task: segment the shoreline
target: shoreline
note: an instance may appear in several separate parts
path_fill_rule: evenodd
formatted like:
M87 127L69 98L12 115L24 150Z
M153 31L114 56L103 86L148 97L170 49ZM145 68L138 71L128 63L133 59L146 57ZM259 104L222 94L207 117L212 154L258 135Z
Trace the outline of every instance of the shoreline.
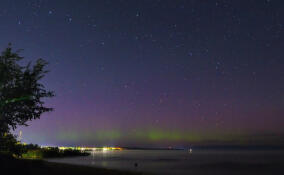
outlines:
M3 168L4 172L9 172L9 174L34 175L51 175L49 174L56 175L60 175L64 174L73 175L95 175L93 174L100 175L142 175L142 173L125 171L108 169L81 165L68 164L66 163L48 162L47 160L33 159L35 160L29 159L11 159L9 158L7 159L3 158L5 159L0 159L0 163Z

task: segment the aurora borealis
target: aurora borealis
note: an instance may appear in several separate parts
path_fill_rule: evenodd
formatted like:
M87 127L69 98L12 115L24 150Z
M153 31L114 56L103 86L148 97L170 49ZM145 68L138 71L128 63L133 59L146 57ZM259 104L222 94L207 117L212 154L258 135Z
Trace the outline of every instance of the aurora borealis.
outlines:
M53 107L55 111L44 115L38 120L32 121L28 127L20 127L15 133L22 131L22 141L45 145L76 146L186 146L192 144L284 144L284 51L283 25L284 19L284 2L280 0L250 0L242 1L212 0L208 1L188 0L147 0L143 1L125 0L78 0L1 0L0 5L0 47L5 48L10 41L16 49L24 49L21 53L27 62L40 57L49 62L49 73L43 81L47 88L55 91L56 97L45 101L47 105Z

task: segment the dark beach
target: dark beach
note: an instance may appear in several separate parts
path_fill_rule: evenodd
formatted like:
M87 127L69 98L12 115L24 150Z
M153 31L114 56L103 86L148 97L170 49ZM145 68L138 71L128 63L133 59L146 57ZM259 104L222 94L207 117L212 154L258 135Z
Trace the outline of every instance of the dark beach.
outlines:
M139 175L139 173L133 173L124 171L110 170L101 168L97 168L84 166L73 165L60 163L55 163L49 162L42 160L38 160L18 159L10 158L5 156L1 156L0 159L0 165L2 172L9 172L9 175L15 174L28 175L61 175L65 174L72 175L106 175Z

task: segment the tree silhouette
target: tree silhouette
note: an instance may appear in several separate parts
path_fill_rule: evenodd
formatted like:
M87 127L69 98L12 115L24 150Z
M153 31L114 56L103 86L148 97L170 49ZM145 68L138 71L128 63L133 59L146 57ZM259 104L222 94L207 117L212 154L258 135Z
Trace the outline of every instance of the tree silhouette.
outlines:
M29 62L26 66L22 66L18 63L24 58L19 55L19 51L14 52L12 48L10 43L7 48L1 53L0 60L0 136L2 139L9 133L10 129L16 129L16 127L22 125L26 125L27 121L40 118L42 113L52 111L53 109L44 106L43 98L54 97L54 92L46 90L43 84L40 83L40 80L45 76L48 71L44 69L47 64L47 62L42 59L38 59L33 66Z

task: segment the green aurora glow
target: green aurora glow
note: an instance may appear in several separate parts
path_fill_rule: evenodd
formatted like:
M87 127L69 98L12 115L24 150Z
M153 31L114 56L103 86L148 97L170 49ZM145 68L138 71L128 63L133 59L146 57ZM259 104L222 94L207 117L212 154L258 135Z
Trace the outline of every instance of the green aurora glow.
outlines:
M239 133L231 131L232 132L223 132L217 131L205 132L181 131L176 130L172 131L156 128L158 129L144 129L136 130L130 133L118 130L99 130L94 132L84 131L74 131L74 130L66 132L64 131L60 132L55 138L67 142L76 142L93 141L106 142L110 141L114 143L124 140L139 140L145 143L186 143L190 144L207 143L231 143L246 144L253 140L254 141L261 141L263 138L259 136L255 136L253 137L244 133Z

